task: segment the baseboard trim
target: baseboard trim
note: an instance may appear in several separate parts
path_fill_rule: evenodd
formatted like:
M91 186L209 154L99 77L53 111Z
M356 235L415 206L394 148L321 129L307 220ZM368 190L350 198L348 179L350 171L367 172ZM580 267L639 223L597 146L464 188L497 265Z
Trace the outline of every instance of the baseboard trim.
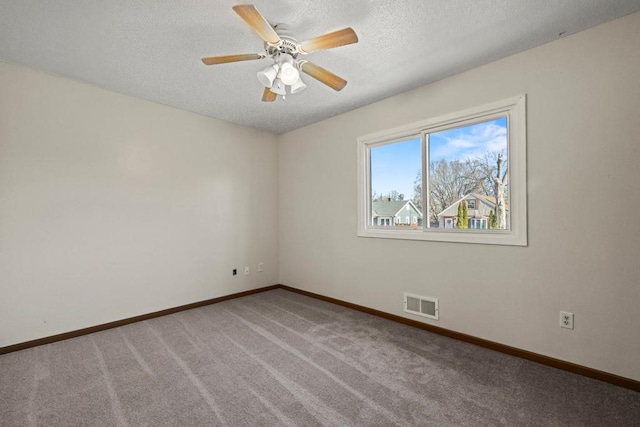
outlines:
M587 367L558 359L513 347L440 327L363 306L303 290L284 285L280 285L277 287L296 293L359 311L407 325L493 350L573 373L591 378L640 392L640 381L635 380Z
M155 318L179 312L246 296L271 290L281 288L281 285L273 285L265 287L241 292L215 298L188 304L124 319L55 335L3 347L0 347L0 355L56 342L118 327L133 323Z
M267 291L277 289L282 289L299 294L352 309L389 320L431 332L538 363L640 392L640 381L635 380L569 362L466 334L403 317L371 308L281 284L269 286L228 295L184 305L77 330L7 346L0 348L0 355L81 336L175 313Z

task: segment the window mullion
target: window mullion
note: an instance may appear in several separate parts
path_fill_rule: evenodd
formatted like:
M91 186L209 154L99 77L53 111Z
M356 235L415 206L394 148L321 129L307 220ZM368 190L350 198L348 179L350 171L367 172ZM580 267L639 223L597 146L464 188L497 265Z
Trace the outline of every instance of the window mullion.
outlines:
M422 191L421 195L423 220L422 229L423 232L429 228L430 224L429 195L429 148L429 134L423 131L422 136L422 183L421 187Z

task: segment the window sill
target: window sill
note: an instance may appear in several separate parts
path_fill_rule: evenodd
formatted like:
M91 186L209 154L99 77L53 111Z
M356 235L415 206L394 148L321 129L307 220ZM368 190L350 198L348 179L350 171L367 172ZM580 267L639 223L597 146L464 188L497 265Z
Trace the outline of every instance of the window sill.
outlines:
M527 246L526 236L522 236L514 230L508 231L493 231L489 230L472 232L459 230L438 230L432 229L428 230L416 229L408 230L373 228L362 230L357 233L358 237L413 240L443 242L481 244L505 245L518 246Z

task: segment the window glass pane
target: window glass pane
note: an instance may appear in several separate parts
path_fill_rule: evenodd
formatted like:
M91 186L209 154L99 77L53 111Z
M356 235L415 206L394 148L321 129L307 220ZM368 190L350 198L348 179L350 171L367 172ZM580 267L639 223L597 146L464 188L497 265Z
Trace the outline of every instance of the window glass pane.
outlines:
M519 96L453 113L426 119L391 130L358 137L358 237L364 237L527 246L526 151L526 95ZM401 202L389 208L392 202Z
M509 202L507 120L506 116L492 120L432 133L428 135L429 163L429 228L478 230L487 229L510 230Z
M376 146L370 147L370 193L371 207L369 223L375 225L404 227L421 225L422 221L421 202L421 188L422 146L421 139L417 138ZM418 221L412 223L409 218L414 215Z

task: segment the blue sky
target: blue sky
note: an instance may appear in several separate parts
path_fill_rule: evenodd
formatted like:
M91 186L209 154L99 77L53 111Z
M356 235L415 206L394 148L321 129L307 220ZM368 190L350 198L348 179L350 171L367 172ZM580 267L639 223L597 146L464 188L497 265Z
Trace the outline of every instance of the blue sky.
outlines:
M412 198L413 194L413 185L417 174L421 167L421 138L413 139L391 144L375 147L371 149L371 188L374 193L386 195L394 190L404 194L406 199Z
M471 159L483 156L486 152L507 152L507 121L506 116L498 119L430 134L429 148L430 152L430 161L438 161L442 159L449 161L456 159L460 160ZM371 185L373 193L386 195L395 190L405 195L405 199L410 199L413 195L413 187L417 172L421 169L421 144L420 137L386 145L371 148Z
M506 116L498 119L430 134L430 162L438 161L442 159L449 161L457 159L459 160L474 159L482 156L487 153L504 152L506 155L507 143L507 121Z

